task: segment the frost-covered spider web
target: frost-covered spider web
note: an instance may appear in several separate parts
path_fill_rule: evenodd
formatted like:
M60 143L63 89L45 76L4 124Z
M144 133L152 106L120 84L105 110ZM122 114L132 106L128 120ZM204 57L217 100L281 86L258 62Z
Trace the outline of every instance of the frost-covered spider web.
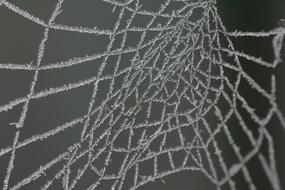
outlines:
M17 119L7 125L3 123L0 128L8 128L13 135L8 144L0 144L0 174L4 190L14 189L135 189L147 183L160 180L167 176L181 171L200 172L211 182L216 189L238 189L239 183L244 183L249 190L259 189L254 170L250 169L249 164L252 160L259 164L258 175L264 175L270 188L276 190L281 189L275 158L274 141L269 131L272 118L276 117L280 122L280 127L285 128L285 121L276 102L276 87L274 72L268 82L271 89L266 89L242 68L243 61L272 71L281 61L281 51L285 29L281 27L265 32L228 32L217 11L216 0L164 0L156 10L148 9L143 0L129 0L124 2L116 0L100 0L101 4L109 8L109 14L116 18L111 28L58 24L56 19L65 13L65 5L68 1L59 0L47 21L38 17L7 0L0 0L0 6L41 27L43 31L34 60L29 64L9 63L0 63L0 69L14 73L28 72L31 74L26 95L8 101L0 105L1 118L10 113L17 115ZM107 43L93 44L93 54L69 57L55 62L51 61L47 63L45 57L49 49L50 34L59 32L86 35ZM70 96L75 92L80 93L84 88L88 88L88 96L73 99L86 107L82 110L78 109L76 117L49 123L48 127L30 126L32 120L41 120L40 113L32 112L37 108L45 110L43 102L50 98L58 99L61 95ZM232 39L244 37L272 39L273 61L268 61L235 48ZM64 81L60 84L42 88L41 76L60 72L86 65L92 65L89 70L92 74L73 81ZM260 104L269 104L268 108L260 113L242 93L240 89L241 83L263 100ZM35 155L43 149L56 149L56 146L64 147L63 151L45 155L41 157ZM248 141L245 151L242 141ZM72 139L67 139L66 134L71 134ZM24 168L31 168L24 172L20 172ZM49 119L49 114L44 114L45 118ZM66 104L67 110L70 105Z

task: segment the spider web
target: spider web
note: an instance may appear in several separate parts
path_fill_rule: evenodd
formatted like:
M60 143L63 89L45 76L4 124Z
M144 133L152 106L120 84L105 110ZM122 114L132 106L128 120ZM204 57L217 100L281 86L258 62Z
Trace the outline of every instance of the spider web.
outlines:
M133 0L122 2L114 0L101 0L104 4L113 6L113 11L109 14L117 14L117 19L112 29L92 28L59 24L55 22L56 18L64 12L64 0L59 0L47 22L37 17L6 0L1 0L0 5L36 24L44 29L35 60L30 64L0 63L1 70L20 71L31 71L33 75L27 95L0 105L0 114L3 115L20 105L21 109L18 120L6 127L15 128L13 142L0 149L0 158L7 157L6 170L0 171L3 176L3 189L22 189L32 184L41 189L54 189L53 185L59 181L62 189L78 189L80 181L89 176L92 180L85 189L136 189L143 185L181 171L200 172L218 189L237 189L238 183L245 183L249 190L259 189L254 174L248 166L252 159L260 163L260 170L266 177L271 189L277 190L281 189L276 166L274 143L268 127L273 117L277 117L281 127L285 128L285 121L276 102L275 77L273 73L270 82L270 91L264 88L243 69L242 62L246 61L264 68L273 69L281 62L281 50L285 29L281 27L265 32L231 32L227 31L217 11L216 2L212 0L167 0L162 2L159 9L150 11L144 7L143 1ZM43 133L29 134L28 138L20 138L28 126L25 124L34 101L42 101L46 98L68 93L87 86L92 89L84 113L79 117L56 124ZM96 52L92 55L71 58L54 63L42 64L46 52L50 31L69 32L109 39L104 51ZM18 152L35 144L46 143L56 136L60 137L73 128L81 129L76 142L68 144L63 137L60 143L67 144L65 150L48 161L44 161L33 171L14 183L11 178L16 175ZM97 64L98 68L92 77L58 86L37 90L38 82L42 71L53 71L62 70L85 64ZM235 49L232 39L244 37L272 39L272 47L274 54L274 61L268 61ZM259 114L239 89L242 83L247 84L249 90L255 91L269 106L264 115ZM233 132L238 128L249 143L248 150L244 151L240 141ZM135 46L126 46L131 31L139 37ZM136 25L136 21L141 15L148 18ZM226 146L232 151L230 158L224 150ZM105 72L110 62L113 73ZM219 141L221 134L225 141ZM240 176L241 180L236 180L235 176ZM252 125L257 127L252 129Z

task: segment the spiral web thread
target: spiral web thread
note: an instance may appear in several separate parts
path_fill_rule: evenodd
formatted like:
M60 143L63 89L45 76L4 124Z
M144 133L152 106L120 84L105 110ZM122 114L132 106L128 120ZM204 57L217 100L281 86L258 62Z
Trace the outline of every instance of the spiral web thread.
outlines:
M0 157L8 156L7 171L0 171L5 177L3 181L3 189L21 189L30 184L41 182L40 189L52 189L53 185L59 181L63 189L79 189L78 183L88 175L93 180L86 189L136 189L145 184L183 170L200 172L211 181L216 189L235 189L240 181L235 180L235 176L239 175L250 190L258 189L252 172L247 166L252 159L257 159L272 189L277 190L281 189L275 161L274 142L267 128L273 116L277 116L281 127L285 127L284 119L275 101L275 78L273 74L270 82L271 90L264 89L241 67L241 62L245 60L265 68L275 68L281 60L281 49L285 29L281 27L265 32L228 32L222 22L217 10L216 1L166 0L157 11L144 10L143 1L138 0L128 1L124 3L114 0L102 0L106 5L114 7L112 14L118 14L117 21L112 30L57 24L55 18L65 10L63 0L58 1L47 23L6 0L1 0L0 5L44 28L36 59L32 64L1 63L0 68L4 70L33 71L33 76L27 95L0 106L0 114L8 112L18 105L22 105L22 110L18 120L10 126L16 129L13 142L0 150ZM56 125L52 129L40 134L30 134L29 138L20 141L21 132L25 130L25 123L32 102L62 93L69 93L85 86L92 86L89 103L81 117ZM104 51L81 57L75 57L55 63L41 64L46 51L50 30L93 35L97 37L109 37L109 42ZM37 143L47 141L54 136L60 136L73 127L81 127L78 143L68 145L66 150L48 162L44 162L37 169L15 184L11 183L11 176L18 175L14 171L17 167L17 154L19 150ZM37 91L36 87L41 71L66 69L81 64L100 64L99 68L93 77L60 86ZM235 49L231 39L244 37L259 38L272 38L274 60L269 62ZM270 107L262 118L239 91L241 81L246 82L250 87L266 100ZM242 152L238 144L239 139L233 137L230 120L236 119L238 128L242 131L252 146L246 153ZM140 37L135 47L125 47L129 32L133 32ZM239 105L257 127L256 135L252 132L247 121L240 112ZM223 149L224 143L230 146L236 161L231 164ZM111 57L115 57L112 74L105 74L104 70ZM135 19L142 15L148 17L143 26L135 26ZM102 101L98 103L97 99L102 85L108 88ZM234 79L228 76L225 70L231 70L236 77ZM226 137L222 145L218 140L220 133ZM261 151L263 144L267 144L266 151ZM119 42L119 47L114 48L115 42ZM131 15L126 19L126 11ZM162 17L167 22L160 22ZM144 171L151 167L151 171ZM128 56L127 61L123 56Z

